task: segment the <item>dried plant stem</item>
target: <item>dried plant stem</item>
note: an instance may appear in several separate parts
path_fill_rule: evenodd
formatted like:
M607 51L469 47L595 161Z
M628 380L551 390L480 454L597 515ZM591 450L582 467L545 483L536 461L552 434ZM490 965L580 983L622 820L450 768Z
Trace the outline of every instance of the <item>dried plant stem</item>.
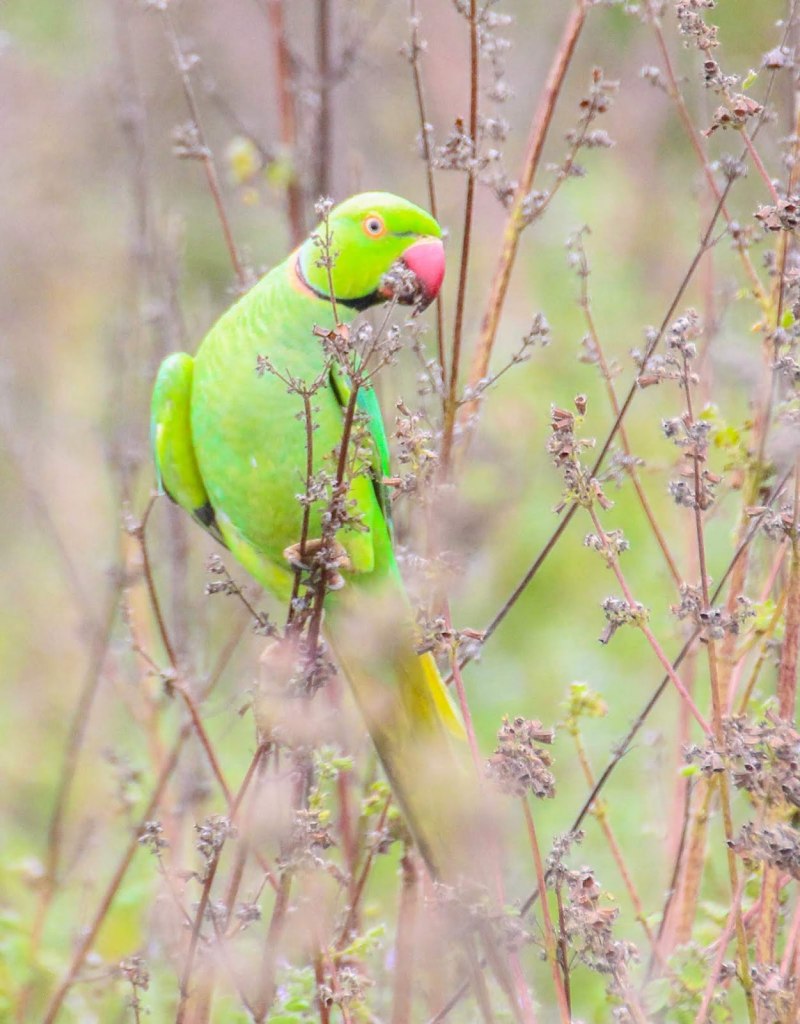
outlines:
M794 507L791 540L791 560L786 594L784 631L778 675L778 713L785 721L794 722L797 684L798 654L800 647L800 547L798 543L797 523L800 501L800 475L795 465ZM759 964L770 964L774 962L779 906L780 872L774 865L766 864L763 871L761 891L762 905L756 933L756 959ZM777 808L768 805L766 812L768 824L773 824L780 816Z
M191 733L191 724L185 723L161 771L146 807L139 819L139 826L132 834L114 873L105 890L98 907L90 923L81 931L81 935L66 973L53 995L42 1019L42 1024L53 1024L59 1014L67 993L75 982L103 922L117 894L123 879L139 846L139 836L146 822L153 818L169 781L176 767L184 744Z
M628 460L627 471L640 504L658 545L661 550L674 583L678 588L683 580L663 533L656 519L649 501L641 483L640 477L632 457L632 451L624 425L620 422L619 436L623 449ZM615 418L620 417L620 408L611 372L602 347L592 311L588 291L588 268L586 273L581 273L581 299L580 303L598 361Z
M656 939L647 920L640 897L627 866L624 855L610 823L606 806L604 801L598 801L592 811L607 842L633 906L637 920L643 928L652 952L657 954ZM593 788L596 781L580 731L576 726L569 729L573 737L579 762L589 787Z
M52 1024L58 1015L66 995L74 984L107 914L110 909L139 845L139 837L146 823L154 817L162 801L171 778L178 764L183 747L193 730L192 722L187 721L182 726L168 756L162 761L154 789L137 827L132 833L131 838L104 893L97 910L89 925L82 931L80 943L76 948L65 976L52 997L42 1024ZM246 624L239 621L221 651L206 684L203 696L207 697L217 685L244 630ZM278 887L267 865L265 870L267 879L273 887ZM259 858L263 868L263 858Z
M292 161L290 175L286 188L287 215L291 244L294 248L301 244L306 234L303 206L303 196L295 164L297 135L293 88L292 60L287 41L287 29L285 21L284 0L265 0L272 38L273 58L280 124L280 140L285 149L285 157Z
M534 863L539 890L542 895L541 902L545 950L553 979L560 1016L563 1024L570 1024L571 1012L563 978L559 966L557 943L546 895L545 875L533 817L527 797L522 797L521 801Z
M724 772L719 775L717 780L721 804L731 891L734 902L740 981L744 990L751 1024L755 1024L756 1013L752 995L752 986L749 969L747 941L741 915L741 905L734 895L739 891L738 872L735 854L732 847L734 837L728 774ZM702 458L696 450L692 456L694 483L694 518L703 605L703 609L710 610L711 604L705 546L703 515L700 500L702 484L700 464ZM724 747L723 720L724 695L721 691L717 667L716 641L710 636L706 643L712 704L713 735L719 750ZM688 358L684 352L683 375L688 427L695 425Z
M318 951L314 958L313 962L317 992L321 992L325 983L325 977L322 953ZM319 1016L320 1024L330 1024L330 1010L326 1001L318 997L316 1001L319 1012Z
M229 255L241 289L245 290L248 285L248 278L238 252L224 203L218 174L211 149L207 144L189 71L191 65L182 49L168 3L160 8L166 36L172 52L174 64L178 72L187 106L196 131L200 158L203 164L207 182L218 216Z
M756 929L755 946L755 955L756 963L763 965L773 963L775 959L775 950L778 912L779 908L780 876L778 869L771 865L765 865L761 883L761 908ZM771 822L769 814L766 821Z
M700 138L700 134L693 122L679 86L664 35L662 26L658 18L653 18L652 23L667 78L667 90L676 105L683 128L701 165L710 191L716 201L720 201L721 193ZM752 263L747 249L738 244L736 250L740 257L745 274L751 285L754 296L763 310L767 310L769 306L769 298ZM724 201L721 208L726 223L730 226L733 219Z
M146 535L146 528L155 499L151 496L140 524L132 531L140 546L145 583L162 642L175 677L172 683L173 688L182 698L189 714L195 731L206 754L210 767L222 790L230 809L232 798L232 793L224 776L215 750L201 719L197 703L189 691L187 683L182 677L175 650L170 638L162 611L153 575Z
M733 667L730 677L728 689L727 714L731 714L738 690L740 681L746 667L746 656L752 648L761 645L759 655L748 682L740 705L742 712L749 701L751 693L763 665L766 654L766 643L773 634L782 617L786 596L786 588L782 588L776 602L774 612L765 628L761 630L745 645L736 658L730 657L730 662ZM786 540L782 540L779 544L769 572L759 598L759 604L765 604L774 588L787 552Z
M91 709L97 694L119 604L119 590L123 575L118 574L103 626L97 630L92 647L91 659L68 730L67 739L58 775L58 783L48 826L44 877L31 929L28 957L32 965L36 963L46 922L57 891L65 819L77 770L79 756L85 740ZM33 983L25 983L17 997L16 1018L19 1024L25 1023Z
M718 985L726 950L740 915L741 901L746 876L742 876L733 895L733 899L723 932L720 938L719 945L714 963L711 969L698 1012L695 1018L695 1024L705 1024L711 1005L715 991Z
M395 946L395 961L391 1020L391 1024L411 1024L414 965L414 955L416 943L417 929L416 925L419 900L419 870L412 849L406 848L401 861L401 880L400 901Z
M459 277L454 319L452 353L446 388L440 462L443 479L447 479L450 471L458 402L458 387L469 264L471 248L478 151L478 108L480 55L477 0L469 0L470 76L469 132L471 151L471 158L467 178Z
M465 950L470 980L479 1010L484 1024L494 1024L495 1020L488 991L483 973L484 963L480 959L475 948L475 943L473 934L467 934L463 940L462 945Z
M618 765L628 752L635 737L639 732L670 683L670 675L665 675L634 721L621 742L616 746L614 754L600 775L592 790L584 800L570 827L570 832L579 829ZM761 513L751 524L750 530L735 552L720 580L711 598L712 602L716 601L724 588L738 560L749 546L759 529L765 513ZM698 638L701 630L696 626L672 663L674 670L679 667ZM790 474L786 473L775 485L765 504L766 510L772 505L783 489ZM520 914L524 916L534 904L539 895L537 887L521 905ZM458 1002L460 996L454 995L447 1005L446 1013ZM441 1012L429 1024L434 1024L443 1018Z
M431 144L424 89L420 65L420 56L421 42L419 32L419 18L416 0L409 0L409 18L411 27L410 62L420 130L420 138L423 160L425 168L429 207L432 215L438 221L439 213L434 174L433 155ZM437 294L435 303L437 359L442 373L442 383L446 394L446 379L447 371L444 348L444 330L443 305L441 294Z
M798 663L798 656L800 652L800 541L798 537L798 515L800 515L800 463L795 468L794 507L791 540L791 561L787 594L783 644L782 645L777 687L779 712L780 716L788 721L794 720L796 704Z
M666 956L674 945L683 945L690 940L696 911L703 871L703 866L713 789L708 779L703 778L699 780L694 789L694 807L691 812L688 824L684 855L681 859L678 886L679 898L675 905L676 923L664 934L669 936L663 947L663 951Z
M332 14L331 10L334 0L316 0L317 15L316 30L317 71L319 103L317 115L317 128L315 142L315 190L317 199L331 195L331 173L333 157L333 134L331 92L333 83L330 51L332 26Z
M794 968L795 957L800 947L800 898L796 904L788 934L783 957L781 963L781 974L788 983Z
M548 74L540 101L532 122L521 173L504 228L502 246L486 303L478 340L469 375L469 386L473 388L486 377L520 239L525 223L523 209L541 159L545 141L560 92L586 18L587 8L584 0L577 0L570 14ZM460 418L464 424L477 413L477 401L465 402L461 409Z
M764 182L769 192L773 203L777 204L780 199L778 192L765 167L751 137L748 133L746 129L742 126L740 133L745 144L745 147L758 173Z
M255 1024L263 1024L275 998L276 986L275 980L279 940L283 930L288 909L293 875L292 870L285 869L282 873L271 916L264 948L259 975L258 995L254 1001L254 1010L253 1017Z
M342 949L347 944L355 928L362 895L371 870L377 847L373 843L368 851L360 874L350 896L349 901L348 913L342 926L336 945L336 949ZM391 796L389 796L382 809L375 831L377 835L381 834L384 828L391 803Z
M221 843L207 866L200 897L190 936L189 944L180 980L180 996L174 1024L184 1024L188 1006L189 988L194 967L194 963L203 923L209 903L212 888L225 843ZM252 758L240 787L229 807L229 822L233 824L246 792L262 758L268 748L268 744L260 744Z
M641 620L635 623L647 640L656 656L687 707L706 735L711 735L710 727L696 706L691 696L661 646L645 621ZM591 520L605 551L608 564L617 579L626 601L632 609L638 606L619 564L618 559L609 542L594 508L589 506L588 510Z
M560 522L534 561L484 631L484 643L493 635L535 577L563 534L578 508L577 503L571 503L563 513ZM696 252L682 280L658 331L654 335L647 347L644 357L645 362L653 355L675 313L683 295L697 268L703 255L711 244L712 235L724 201L731 186L729 181L710 219ZM590 476L597 475L638 391L638 382L634 379L590 471ZM740 545L731 564L736 565L747 546ZM472 658L466 657L461 662L462 669Z

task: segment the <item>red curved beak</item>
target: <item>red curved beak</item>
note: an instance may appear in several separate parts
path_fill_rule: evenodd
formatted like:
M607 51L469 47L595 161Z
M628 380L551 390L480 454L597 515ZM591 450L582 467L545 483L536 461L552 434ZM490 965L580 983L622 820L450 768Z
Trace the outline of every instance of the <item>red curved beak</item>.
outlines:
M422 295L421 308L425 308L436 298L441 287L445 273L445 259L444 248L441 240L434 237L425 237L414 243L403 253L401 259L405 266L417 277Z

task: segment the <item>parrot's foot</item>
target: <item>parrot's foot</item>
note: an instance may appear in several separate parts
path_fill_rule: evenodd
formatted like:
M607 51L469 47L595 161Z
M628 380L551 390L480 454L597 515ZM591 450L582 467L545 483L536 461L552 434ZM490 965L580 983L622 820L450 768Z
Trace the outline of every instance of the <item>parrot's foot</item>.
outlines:
M346 549L337 541L330 542L322 538L306 539L304 545L298 542L284 549L283 555L293 569L309 571L314 565L322 554L325 559L325 568L327 572L327 579L326 583L329 590L340 590L346 583L339 570L353 571L353 567Z

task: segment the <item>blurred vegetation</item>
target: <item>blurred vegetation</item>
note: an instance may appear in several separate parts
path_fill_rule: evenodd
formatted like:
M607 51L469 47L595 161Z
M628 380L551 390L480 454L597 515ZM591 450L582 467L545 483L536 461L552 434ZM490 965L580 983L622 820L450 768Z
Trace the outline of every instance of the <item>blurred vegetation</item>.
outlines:
M40 1021L142 811L186 712L132 648L131 623L142 646L163 664L135 541L123 527L143 515L154 481L148 446L149 393L158 362L171 349L193 349L235 293L235 277L200 162L173 155L173 130L189 117L158 12L129 0L6 0L0 13L0 333L3 346L0 483L3 510L0 660L2 664L0 890L0 1019L11 1019L26 991L22 1020ZM548 188L596 66L620 88L601 124L616 145L579 154L586 175L571 177L523 236L491 366L503 367L540 311L550 324L552 342L503 376L485 398L443 536L458 570L449 585L455 626L481 629L490 622L555 528L563 484L546 450L552 405L570 410L578 393L588 398L580 434L602 441L615 421L598 368L580 359L586 327L566 243L584 224L592 313L622 396L637 372L630 351L643 348L646 327L661 324L715 208L670 96L640 73L662 62L651 26L619 3L591 8L557 107L535 188ZM481 748L488 756L504 715L563 723L571 686L579 681L598 694L604 714L580 721L587 756L598 774L664 674L640 631L624 627L604 646L602 600L620 591L603 558L582 543L592 524L580 513L464 678ZM185 0L170 5L187 49L201 58L192 75L234 237L248 266L261 273L290 249L285 185L299 175L308 227L313 217L315 2L286 3L288 37L299 64L297 150L282 147L273 40L264 2ZM407 3L331 0L334 51L348 56L331 94L330 190L337 199L366 188L387 189L428 205L409 64L398 50L409 34ZM742 504L741 486L763 367L760 316L729 237L722 237L702 261L675 313L694 305L706 327L695 401L716 423L708 465L725 480L705 523L708 574L717 583L733 555ZM251 714L236 714L248 701L262 644L238 601L203 596L212 542L160 499L149 521L151 553L164 612L192 678L201 690L239 624L245 631L201 713L227 777L237 787L257 747ZM157 1022L174 1016L180 963L158 926L170 897L155 858L140 849L59 1020L133 1020L132 993ZM682 739L701 740L697 727L679 732L679 697L669 688L604 790L603 798L646 914L657 929L681 828ZM682 415L680 389L666 384L640 391L625 422L652 508L686 581L699 580L693 515L667 493L678 455L662 431L662 420ZM498 112L511 124L502 159L513 178L569 5L504 1L494 9L512 17L506 77L512 93ZM665 651L674 658L689 631L670 611L679 595L625 472L602 485L614 504L603 520L631 543L621 564ZM427 48L421 59L433 136L438 144L468 111L468 42L464 19L449 0L418 4ZM719 60L729 74L759 73L747 94L763 102L768 86L761 56L779 44L786 3L726 1L705 14L719 27ZM363 930L382 929L352 955L370 964L372 1018L356 1008L350 1020L389 1019L399 842L375 866L364 905ZM196 871L192 824L223 810L200 744L192 737L185 745L161 820L170 819L172 863ZM487 187L478 189L465 325L466 345L475 344L506 213ZM534 807L542 851L569 827L588 791L568 729L558 729L553 747L557 796ZM74 786L63 818L58 886L45 917L38 917L48 882L48 831L77 705L95 675L99 682L80 744ZM621 909L614 931L642 947L641 981L650 954L608 846L592 817L572 862L589 864ZM721 933L731 901L719 813L710 824L714 843L693 938L703 950ZM702 84L701 57L678 33L671 3L662 23L694 125L708 127L718 100ZM464 175L437 171L440 222L448 229L449 272L444 291L446 325L452 327L463 216ZM770 174L785 178L780 139L793 134L796 69L778 71L769 100L775 115L757 141ZM293 944L282 963L276 1022L316 1020L314 975ZM531 856L517 811L509 809L508 901L519 902L536 886ZM578 966L571 977L575 1019L610 1021L604 979ZM406 352L379 384L388 421L398 396L417 404L419 364ZM652 1019L694 1020L712 957L684 950L674 971L696 989L686 1011L673 1007ZM731 216L746 226L770 194L751 164L728 198ZM528 948L524 962L544 1021L557 1020L548 967ZM710 715L708 675L701 646L686 668L700 709ZM251 1020L234 991L221 984L211 1020ZM456 975L426 989L411 1020L427 1019L452 990ZM752 552L755 602L776 549L760 536ZM720 131L701 141L711 161L742 148L737 133ZM753 692L756 705L773 696L780 651L773 649ZM136 990L116 966L138 955L150 966L149 990ZM764 262L777 244L765 231L754 238L751 259L768 288ZM790 465L794 442L777 430L766 456ZM733 794L736 821L748 816L745 794ZM480 1020L469 1000L450 1019ZM265 168L247 132L270 154ZM731 1019L747 1019L738 994Z

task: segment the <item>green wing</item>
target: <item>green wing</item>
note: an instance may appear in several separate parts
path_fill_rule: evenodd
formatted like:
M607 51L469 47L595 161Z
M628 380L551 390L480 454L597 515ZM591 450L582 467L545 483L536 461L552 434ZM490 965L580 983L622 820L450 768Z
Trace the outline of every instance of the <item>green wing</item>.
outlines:
M159 490L183 508L221 544L225 544L199 470L193 445L190 421L191 397L194 360L186 353L175 353L162 362L154 387L151 409L151 440L157 473Z
M379 403L374 388L360 388L356 398L356 407L365 417L372 444L371 477L377 499L391 535L393 531L390 494L384 482L384 478L390 475L390 453L388 440ZM346 407L350 398L351 386L346 374L338 364L334 363L331 370L331 383L333 391L342 407Z

